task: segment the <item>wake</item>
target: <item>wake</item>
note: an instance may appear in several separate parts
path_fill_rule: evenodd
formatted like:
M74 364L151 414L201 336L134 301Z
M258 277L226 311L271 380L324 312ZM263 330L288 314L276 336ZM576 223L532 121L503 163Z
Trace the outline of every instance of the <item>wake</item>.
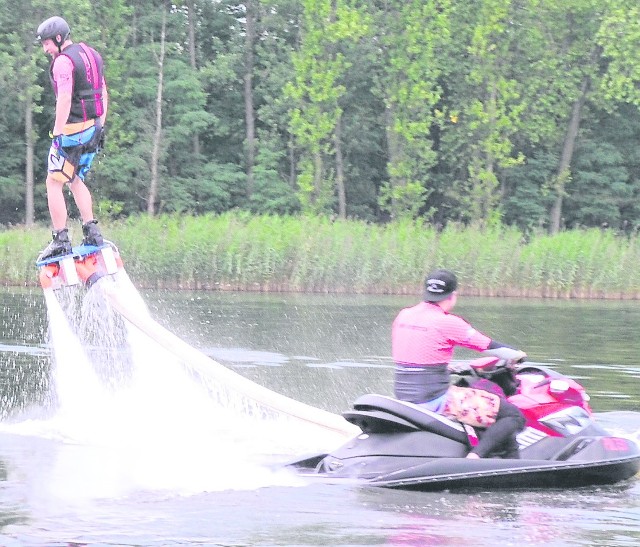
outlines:
M337 416L292 400L258 386L205 356L161 327L151 317L144 302L124 271L101 279L89 290L79 286L44 290L49 322L49 343L51 350L51 390L47 406L13 423L0 424L1 432L53 441L55 454L44 483L70 497L93 497L121 495L140 490L163 490L182 494L229 489L251 489L274 484L298 485L301 480L271 464L282 456L331 449L353 434L353 426Z

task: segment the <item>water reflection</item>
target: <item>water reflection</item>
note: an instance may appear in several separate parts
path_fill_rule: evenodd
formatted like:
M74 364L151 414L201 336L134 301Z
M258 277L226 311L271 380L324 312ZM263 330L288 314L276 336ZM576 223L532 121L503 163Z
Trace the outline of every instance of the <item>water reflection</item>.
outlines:
M362 504L393 517L395 523L387 538L387 544L397 546L450 545L468 545L470 540L479 545L505 544L510 545L541 545L562 546L574 544L591 545L634 545L640 537L640 489L634 480L623 484L597 488L586 488L567 491L544 491L427 493L416 492L363 490L359 496ZM614 529L616 541L611 541Z

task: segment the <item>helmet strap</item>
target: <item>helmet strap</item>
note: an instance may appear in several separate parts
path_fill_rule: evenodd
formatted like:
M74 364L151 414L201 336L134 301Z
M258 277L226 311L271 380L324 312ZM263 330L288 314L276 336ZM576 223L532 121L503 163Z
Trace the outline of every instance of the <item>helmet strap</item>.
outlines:
M62 38L62 35L60 34L58 35L56 35L54 39L54 43L56 44L59 54L61 53L61 47L66 40L66 38ZM58 38L59 37L62 39L58 40Z

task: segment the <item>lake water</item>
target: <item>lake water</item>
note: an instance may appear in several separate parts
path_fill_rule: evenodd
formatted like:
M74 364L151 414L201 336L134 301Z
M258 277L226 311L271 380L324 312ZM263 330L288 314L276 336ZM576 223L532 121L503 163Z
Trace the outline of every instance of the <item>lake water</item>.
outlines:
M120 545L125 546L196 545L200 546L429 545L541 545L628 546L640 544L640 482L637 478L614 486L568 490L484 491L421 493L306 482L275 465L285 457L323 449L336 440L278 415L261 413L220 383L211 367L189 368L147 337L128 330L122 320L94 295L68 291L60 298L72 319L70 328L50 327L46 301L40 289L3 289L0 293L0 412L0 546ZM129 296L140 306L139 296L157 322L225 367L271 390L320 409L339 414L364 392L391 393L393 372L390 360L390 324L399 309L415 301L410 297L302 295L147 291ZM456 311L492 337L527 351L530 361L544 363L579 380L588 390L599 419L617 433L640 439L640 366L639 361L640 302L597 302L461 298ZM472 357L473 353L460 352L458 358Z

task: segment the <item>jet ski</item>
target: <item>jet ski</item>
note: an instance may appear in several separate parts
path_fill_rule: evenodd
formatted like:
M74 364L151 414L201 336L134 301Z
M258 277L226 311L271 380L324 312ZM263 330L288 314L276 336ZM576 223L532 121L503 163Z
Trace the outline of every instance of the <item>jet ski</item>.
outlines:
M520 408L526 419L526 427L517 435L519 458L503 458L499 452L482 459L464 458L483 432L413 404L382 395L368 394L356 399L351 410L343 413L344 418L361 429L360 434L332 452L305 457L288 464L300 474L335 481L355 481L374 486L429 491L475 488L494 489L569 487L611 484L631 478L640 471L640 449L632 440L610 434L597 423L589 404L589 396L579 383L547 367L528 364L512 365L491 356L455 366L452 372L456 385L474 385L478 378L495 383L508 395L508 400Z

